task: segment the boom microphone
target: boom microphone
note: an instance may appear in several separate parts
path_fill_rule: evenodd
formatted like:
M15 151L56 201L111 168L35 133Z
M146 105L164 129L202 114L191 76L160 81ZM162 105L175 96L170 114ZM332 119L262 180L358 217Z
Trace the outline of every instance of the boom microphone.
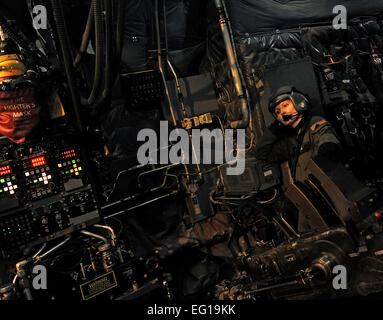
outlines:
M284 121L288 121L294 119L296 119L298 117L298 113L294 113L296 114L290 114L284 115L282 116L283 120Z

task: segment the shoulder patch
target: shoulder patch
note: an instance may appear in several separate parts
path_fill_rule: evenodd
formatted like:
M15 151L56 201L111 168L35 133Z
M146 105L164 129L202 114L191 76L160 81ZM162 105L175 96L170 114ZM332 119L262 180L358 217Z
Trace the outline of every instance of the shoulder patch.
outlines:
M321 120L315 123L310 127L311 131L315 131L317 127L322 125L326 123L327 121L324 119Z

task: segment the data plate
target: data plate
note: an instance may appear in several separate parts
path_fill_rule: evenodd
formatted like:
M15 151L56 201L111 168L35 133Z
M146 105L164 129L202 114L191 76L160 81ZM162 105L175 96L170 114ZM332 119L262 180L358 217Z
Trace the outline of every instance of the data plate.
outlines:
M117 286L117 282L114 271L105 274L90 281L80 285L80 288L83 300L89 300Z

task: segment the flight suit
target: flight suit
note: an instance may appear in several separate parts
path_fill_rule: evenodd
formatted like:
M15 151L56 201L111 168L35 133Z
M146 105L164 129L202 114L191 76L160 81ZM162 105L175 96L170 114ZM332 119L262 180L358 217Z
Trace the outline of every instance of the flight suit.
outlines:
M256 145L255 154L256 158L271 163L276 163L280 164L286 161L289 162L290 169L296 181L304 182L308 178L307 171L307 167L310 159L315 157L319 153L330 158L334 156L331 152L336 150L340 151L340 143L336 136L335 132L329 122L321 116L313 116L302 122L297 128L285 127L281 125L276 121L265 130L264 134ZM307 232L309 228L305 218L300 214L298 224L298 232ZM297 148L300 140L301 140L300 149L297 153ZM323 147L330 146L330 148Z
M288 160L292 173L294 170L294 165L296 161L295 179L303 182L307 177L306 171L309 160L318 155L318 149L327 143L332 143L340 146L340 143L333 128L327 120L319 116L313 116L306 120L297 128L283 127L276 121L265 130L264 134L256 145L255 152L256 158L271 163L282 163ZM298 141L299 137L304 134L299 152L297 152ZM298 159L296 160L297 155Z

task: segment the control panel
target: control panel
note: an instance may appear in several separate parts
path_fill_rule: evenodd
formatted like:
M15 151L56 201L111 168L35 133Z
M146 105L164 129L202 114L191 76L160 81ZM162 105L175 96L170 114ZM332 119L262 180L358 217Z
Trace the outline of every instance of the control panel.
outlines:
M46 154L34 155L23 160L23 170L25 177L25 186L28 191L27 195L28 199L33 200L41 198L50 195L54 192L55 185L52 181L52 175L50 167L46 160L47 158Z
M5 165L1 167L0 168L0 198L10 197L14 199L18 186L16 182L16 175L13 173L10 165Z
M89 173L86 167L86 163L79 147L61 142L48 143L44 146L40 145L22 147L14 145L2 146L0 157L0 248L6 250L20 249L26 246L45 242L83 228L99 221L99 214L93 189L90 184Z

